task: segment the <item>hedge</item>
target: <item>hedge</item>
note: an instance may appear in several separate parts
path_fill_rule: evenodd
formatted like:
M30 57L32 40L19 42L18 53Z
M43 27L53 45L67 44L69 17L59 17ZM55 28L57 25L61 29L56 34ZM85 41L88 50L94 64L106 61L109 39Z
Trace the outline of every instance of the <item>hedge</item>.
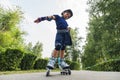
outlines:
M28 70L33 69L35 61L37 57L38 56L36 56L33 54L27 53L29 54L25 53L25 55L21 61L21 62L20 66L21 70Z
M17 49L8 49L4 52L1 52L0 55L0 69L1 71L6 70L18 70L19 67L21 70L39 69L45 69L48 62L48 60L46 59L37 59L36 61L37 56L33 55L35 54L25 53L23 55L23 52ZM79 63L67 60L65 62L69 64L71 69L74 70L79 70L80 68L80 64ZM58 65L57 62L55 66L58 68Z
M120 59L115 59L111 60L101 63L95 65L91 67L85 68L88 70L102 71L120 71Z
M0 54L0 71L6 70L6 64L5 55L2 51Z
M46 69L46 64L47 66L48 60L46 59L40 59L36 60L36 61L34 65L34 69Z
M80 70L80 63L76 62L73 61L70 66L71 70Z
M23 52L17 49L7 49L4 53L0 53L0 70L17 70L21 61L21 60L23 56Z

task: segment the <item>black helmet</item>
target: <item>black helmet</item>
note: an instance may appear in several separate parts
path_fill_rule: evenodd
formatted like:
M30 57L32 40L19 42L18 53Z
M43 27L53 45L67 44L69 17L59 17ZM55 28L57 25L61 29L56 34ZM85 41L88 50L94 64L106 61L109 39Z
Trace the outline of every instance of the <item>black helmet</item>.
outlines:
M66 9L68 10L64 10L61 14L62 15L66 12L70 13L71 15L69 18L73 16L73 13L71 9Z

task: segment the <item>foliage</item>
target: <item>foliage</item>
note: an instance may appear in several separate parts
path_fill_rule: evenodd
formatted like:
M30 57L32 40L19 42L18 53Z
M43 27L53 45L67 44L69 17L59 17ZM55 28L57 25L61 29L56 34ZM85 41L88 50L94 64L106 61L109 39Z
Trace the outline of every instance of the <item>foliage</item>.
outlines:
M34 54L38 56L40 59L42 55L43 54L41 54L43 50L42 47L43 46L42 43L38 42L37 42L33 48L34 49L32 49Z
M42 50L42 43L37 42L32 48L28 48L30 47L29 45L25 46L24 41L22 36L26 33L22 31L21 32L20 26L21 25L19 25L23 18L22 11L17 7L13 9L5 9L0 6L0 70L17 70L20 66L22 70L23 69L27 70L26 69L28 70L29 69L33 69L33 66L36 59L36 56L40 58L42 55L41 56ZM26 53L30 53L28 54L24 54L26 55L22 58L23 54L23 52ZM21 63L19 66L20 61ZM31 52L33 54L30 54ZM20 60L22 59L22 61Z
M24 48L26 48L26 52L32 53L38 57L39 58L41 58L43 49L43 44L39 42L37 42L33 47L32 43L27 43L29 44L25 46L27 47Z
M22 60L21 61L20 66L21 70L28 70L33 69L35 61L37 57L38 56L33 55L35 54L26 53L25 54Z
M10 10L3 9L0 5L0 42L1 46L0 44L0 50L4 50L5 52L5 49L10 48L18 48L22 50L24 48L23 44L23 40L22 36L24 33L24 32L20 30L19 25L19 24L23 17L22 18L22 13L19 8L17 8L13 10L9 9Z
M17 70L21 61L21 60L23 56L23 52L17 49L8 49L4 52L6 53L1 53L0 56L0 70Z
M6 70L6 65L5 54L2 52L0 52L0 71Z
M70 69L73 70L80 70L80 63L79 62L66 60L66 64L67 63L70 65Z
M119 62L120 64L120 59L114 59L112 60L111 60L97 64L93 66L87 68L87 70L91 70L100 71L120 71L120 66Z
M70 69L73 70L80 70L80 63L73 61L70 66Z
M83 66L84 68L92 66L100 62L104 62L109 60L110 59L120 58L120 35L119 37L120 31L120 4L119 0L89 0L88 3L89 7L90 5L89 11L90 15L88 33L85 47L83 48L85 49L83 54L82 56L82 60Z
M48 60L46 59L40 59L36 60L36 61L34 65L34 69L45 69L48 62Z

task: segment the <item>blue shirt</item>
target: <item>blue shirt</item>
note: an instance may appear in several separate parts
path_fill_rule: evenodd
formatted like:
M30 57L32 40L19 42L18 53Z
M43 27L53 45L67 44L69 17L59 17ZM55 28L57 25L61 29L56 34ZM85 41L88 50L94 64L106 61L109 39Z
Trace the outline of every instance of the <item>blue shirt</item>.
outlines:
M58 15L53 15L55 16L56 28L57 30L62 29L67 29L68 25L66 21L63 17L61 17Z

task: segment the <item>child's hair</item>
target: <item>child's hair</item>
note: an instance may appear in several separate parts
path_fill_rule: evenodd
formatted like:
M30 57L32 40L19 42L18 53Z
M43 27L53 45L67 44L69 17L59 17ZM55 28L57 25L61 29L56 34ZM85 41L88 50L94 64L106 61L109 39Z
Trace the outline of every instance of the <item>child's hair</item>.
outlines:
M66 9L68 10L64 10L61 14L62 15L66 12L70 13L72 15L68 18L71 18L73 15L73 13L71 9Z

